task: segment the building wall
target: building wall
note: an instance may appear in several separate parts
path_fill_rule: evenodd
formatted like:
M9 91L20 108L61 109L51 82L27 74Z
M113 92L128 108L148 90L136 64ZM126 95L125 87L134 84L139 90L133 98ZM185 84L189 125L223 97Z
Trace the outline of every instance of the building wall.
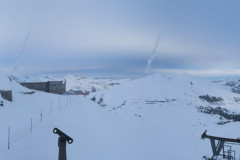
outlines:
M49 92L49 83L47 82L26 82L24 83L20 83L21 85L27 88L36 90L40 91Z
M1 96L3 98L6 100L13 102L12 101L12 91L10 90L0 90Z
M62 81L49 81L47 82L29 82L19 83L23 86L27 88L36 90L41 91L52 93L63 94L66 92L66 83L65 83Z
M62 81L49 81L49 92L51 93L64 94L66 91L66 83L65 83Z

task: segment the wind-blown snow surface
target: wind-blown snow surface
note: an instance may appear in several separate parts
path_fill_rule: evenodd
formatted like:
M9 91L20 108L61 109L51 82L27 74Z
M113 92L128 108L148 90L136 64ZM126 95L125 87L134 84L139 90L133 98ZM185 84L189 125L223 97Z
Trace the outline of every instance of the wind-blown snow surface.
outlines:
M14 101L5 105L4 108L0 108L0 124L1 128L0 133L0 158L6 160L22 159L27 160L57 159L58 153L58 149L57 142L58 136L52 133L53 128L57 127L72 137L74 141L71 145L67 145L67 155L69 160L77 160L81 159L96 160L136 160L134 159L142 160L177 159L181 160L202 159L203 155L211 156L211 149L209 141L200 139L202 133L207 129L210 134L235 138L239 137L239 129L240 125L238 122L221 125L215 124L220 117L203 114L197 111L196 106L200 104L207 105L207 103L199 99L198 95L208 94L214 96L221 96L224 100L224 106L239 111L235 103L233 108L229 106L231 97L239 95L229 92L220 85L205 82L193 79L189 75L171 76L154 75L144 78L128 82L97 94L96 97L96 102L102 97L106 106L103 107L88 99L95 95L90 95L85 98L82 96L62 96L41 92L37 92L31 95L21 94L20 92L25 88L14 86ZM7 149L8 127L11 126L10 150ZM33 122L33 129L30 134L31 117ZM42 111L42 121L41 118L41 109Z

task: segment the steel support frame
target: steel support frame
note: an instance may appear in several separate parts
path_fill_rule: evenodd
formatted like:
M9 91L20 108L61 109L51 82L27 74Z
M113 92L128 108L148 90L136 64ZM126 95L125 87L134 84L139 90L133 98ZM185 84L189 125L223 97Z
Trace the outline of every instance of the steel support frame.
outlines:
M212 149L213 155L211 159L212 160L214 160L214 156L215 157L219 156L221 151L224 147L224 145L225 141L220 140L217 142L217 146L214 139L210 139L210 141Z

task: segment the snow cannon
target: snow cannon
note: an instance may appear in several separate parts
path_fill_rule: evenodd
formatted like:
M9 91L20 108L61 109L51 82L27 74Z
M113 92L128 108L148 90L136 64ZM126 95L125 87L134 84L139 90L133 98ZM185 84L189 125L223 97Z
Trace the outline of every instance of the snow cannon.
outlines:
M67 160L66 149L66 143L67 141L69 145L70 144L73 143L73 139L57 128L54 128L53 131L54 134L58 134L59 135L58 142L59 151L58 160Z
M207 130L205 130L205 131L201 136L202 139L206 139L204 138L210 139L211 146L213 154L211 158L207 158L204 155L205 159L213 160L217 160L218 158L218 156L220 156L226 159L231 160L235 160L236 152L233 150L231 145L235 145L240 143L240 139L238 137L237 139L229 138L219 137L215 136L207 135ZM226 144L228 145L225 145Z

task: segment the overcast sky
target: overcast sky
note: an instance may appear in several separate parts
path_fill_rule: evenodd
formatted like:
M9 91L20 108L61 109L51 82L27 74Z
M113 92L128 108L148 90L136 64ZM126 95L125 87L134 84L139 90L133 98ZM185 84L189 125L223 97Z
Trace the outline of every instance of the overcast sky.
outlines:
M16 73L33 74L31 73L61 72L98 73L123 74L134 75L145 74L148 61L153 56L152 63L148 72L150 73L166 71L171 72L188 72L192 74L203 75L240 75L240 44L240 23L239 19L240 11L240 0L234 0L123 0L6 0L0 0L0 68L13 73L16 66ZM152 56L155 45L157 37L159 37L158 45L156 49L156 55Z

